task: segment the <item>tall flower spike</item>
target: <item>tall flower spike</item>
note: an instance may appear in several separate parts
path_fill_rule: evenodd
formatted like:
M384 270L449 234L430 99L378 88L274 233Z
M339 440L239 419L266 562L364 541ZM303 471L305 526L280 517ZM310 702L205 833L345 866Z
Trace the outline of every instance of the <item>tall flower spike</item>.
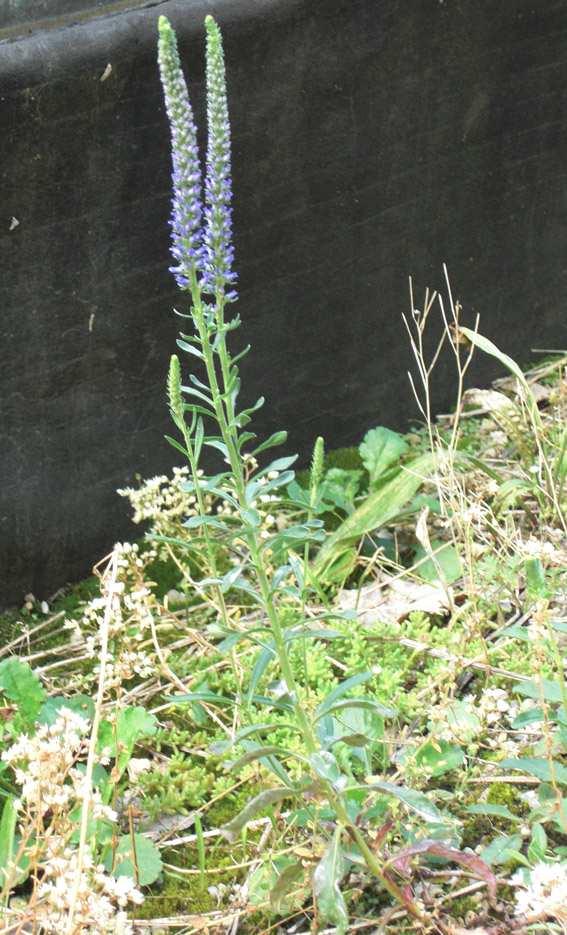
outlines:
M206 61L208 140L206 163L205 195L204 258L203 291L212 295L221 294L229 301L236 300L237 294L229 288L236 281L236 275L233 271L234 251L232 243L232 192L230 146L230 127L228 113L224 57L221 32L213 17L209 15L205 20L207 38Z
M179 286L185 288L189 287L192 275L201 272L203 263L202 236L202 185L195 123L186 84L181 67L175 33L166 16L160 16L158 23L159 34L158 55L160 74L171 131L173 196L171 220L172 240L171 252L177 265L170 268Z

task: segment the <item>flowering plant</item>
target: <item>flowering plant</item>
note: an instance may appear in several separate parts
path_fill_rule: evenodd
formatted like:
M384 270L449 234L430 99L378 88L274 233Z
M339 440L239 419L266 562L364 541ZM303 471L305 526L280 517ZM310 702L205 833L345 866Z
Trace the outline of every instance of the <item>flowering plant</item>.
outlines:
M295 456L284 456L262 467L257 456L286 440L286 432L278 432L260 443L248 427L263 398L247 409L238 410L240 383L237 362L248 349L233 358L228 343L229 333L240 325L238 316L228 318L227 311L237 299L232 234L230 139L223 47L219 27L210 15L205 19L208 141L203 184L195 123L174 32L165 16L159 19L159 65L171 131L173 196L171 222L173 274L188 303L188 310L176 313L193 324L192 333L182 333L177 344L201 369L201 377L191 372L184 382L179 356L171 356L167 385L170 413L181 439L168 439L189 463L189 477L181 487L194 497L194 513L182 524L192 534L186 539L156 535L156 541L182 547L210 572L194 584L215 608L217 633L225 637L219 647L227 653L247 641L260 647L249 683L234 704L268 708L268 723L249 723L216 748L228 751L236 747L243 751L231 767L239 771L257 761L272 773L276 784L259 793L223 829L226 838L232 842L258 812L281 801L294 802L306 796L322 803L334 826L313 875L313 890L320 916L335 924L338 933L348 930L348 911L339 887L350 861L361 862L416 919L424 918L410 891L396 882L403 865L379 855L364 833L370 800L378 793L398 800L441 823L449 821L422 796L392 784L373 780L364 750L382 733L384 720L396 714L367 695L351 697L352 691L375 676L372 668L349 677L315 705L306 690L307 678L297 678L290 660L298 643L302 648L306 675L309 640L331 640L336 634L329 627L330 619L352 619L350 612L309 611L307 603L313 594L323 596L310 564L310 548L326 538L322 522L317 516L318 493L323 471L323 441L315 443L309 495L293 484ZM276 495L303 513L303 521L272 526L262 514L262 497ZM274 712L286 711L298 741L288 748L270 740L276 729ZM255 609L253 626L243 627L227 598L240 591ZM338 743L354 745L368 785L360 786L347 756L340 761L335 752ZM256 686L269 665L277 672L276 689L271 697L259 697ZM204 473L200 463L207 448L221 454L222 464L214 475ZM459 860L481 875L489 869L449 847L444 855ZM212 495L221 502L221 510L212 516L206 499ZM178 704L199 700L199 693L185 693L176 698Z

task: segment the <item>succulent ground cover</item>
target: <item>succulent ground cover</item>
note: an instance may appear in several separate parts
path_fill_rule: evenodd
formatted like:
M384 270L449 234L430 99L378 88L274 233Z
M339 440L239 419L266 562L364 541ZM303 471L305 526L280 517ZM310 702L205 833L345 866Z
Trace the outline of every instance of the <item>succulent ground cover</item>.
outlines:
M353 932L526 933L567 931L567 686L565 682L567 510L567 358L556 355L528 374L474 328L466 327L446 274L445 293L428 292L404 319L416 366L411 379L421 423L404 436L384 426L370 427L357 450L326 458L323 439L315 439L310 470L294 474L295 456L269 454L287 441L284 430L260 440L252 429L256 405L240 410L238 362L249 348L234 352L236 281L231 233L230 141L222 39L216 22L206 17L208 141L203 179L194 120L172 26L159 18L159 65L171 130L173 182L171 229L182 329L165 383L174 434L167 437L179 461L171 473L119 491L133 505L134 541L117 543L77 594L62 595L53 607L28 595L21 613L5 617L0 655L0 881L3 930L65 933L163 931L248 933ZM445 352L455 365L456 404L452 416L435 418L430 403L436 364ZM465 391L467 372L474 352L496 358L507 375L490 390ZM441 323L431 356L430 326Z

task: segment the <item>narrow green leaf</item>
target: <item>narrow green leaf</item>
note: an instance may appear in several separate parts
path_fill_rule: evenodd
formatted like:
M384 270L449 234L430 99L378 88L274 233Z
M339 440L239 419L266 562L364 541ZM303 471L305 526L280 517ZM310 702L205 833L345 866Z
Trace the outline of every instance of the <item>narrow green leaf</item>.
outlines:
M295 862L286 866L278 876L275 884L269 893L270 907L274 912L281 912L285 905L286 898L293 888L304 876L304 869L301 863Z
M542 825L536 822L533 826L531 838L527 853L528 860L533 864L544 860L548 845L548 841L546 833Z
M516 362L510 357L501 351L492 341L472 330L461 326L460 331L473 345L497 360L517 378L523 390L526 402L535 421L539 423L540 419L536 402L529 384L523 372Z
M270 806L290 797L294 793L288 788L276 788L263 791L250 800L241 812L235 816L232 820L220 828L220 832L229 842L233 843L246 825L250 821L262 811L266 809Z
M269 664L276 655L274 646L272 640L258 655L257 655L250 679L250 681L246 695L246 703L249 704L256 691L258 684L265 672Z
M332 839L319 863L315 869L313 877L313 888L318 914L322 920L334 924L337 935L344 935L348 930L349 919L345 902L339 887L342 878L346 871L346 863L341 846L341 829L337 828Z
M348 698L337 702L321 710L317 709L314 719L315 723L321 718L346 709L363 709L374 713L382 717L387 718L396 717L396 710L383 705L370 698Z
M423 794L407 788L383 781L377 781L369 784L366 788L378 790L393 796L399 800L411 810L427 821L442 824L447 824L447 817Z
M236 760L226 764L228 769L232 771L238 771L244 766L250 763L268 756L276 755L279 757L293 757L298 756L291 751L278 745L267 745L265 746L259 746L249 750Z
M516 822L521 820L511 812L507 806L488 803L480 803L467 806L465 810L468 813L488 816L501 817Z
M264 450L273 447L278 446L285 443L288 435L287 431L277 431L271 435L264 441L260 445L256 447L252 453L255 456Z
M500 362L521 382L525 382L526 378L519 366L514 360L500 350L494 343L484 336L472 330L461 326L460 330L471 343Z
M6 882L6 875L8 871L8 866L13 859L16 849L16 841L17 811L14 804L15 800L14 796L8 796L5 801L0 822L0 887Z
M196 691L185 694L169 696L168 703L176 704L181 703L194 702L207 703L221 705L234 703L234 699L225 696L219 695L211 691Z
M371 669L356 674L343 681L330 692L318 706L316 710L317 717L327 713L332 706L342 697L352 689L366 682L376 675L375 670Z
M164 437L170 445L183 455L185 459L189 459L189 455L187 449L174 438L166 434Z

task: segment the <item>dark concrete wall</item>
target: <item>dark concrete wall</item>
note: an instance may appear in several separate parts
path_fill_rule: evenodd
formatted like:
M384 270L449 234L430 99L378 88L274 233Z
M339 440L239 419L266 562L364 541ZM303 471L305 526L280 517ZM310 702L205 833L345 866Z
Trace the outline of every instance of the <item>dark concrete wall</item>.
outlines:
M93 3L85 21L70 20L19 35L0 31L0 281L2 369L0 379L0 601L9 604L29 589L41 596L82 573L119 537L132 536L125 503L113 493L138 471L145 476L168 468L175 457L161 437L168 428L163 382L177 327L169 308L178 300L168 267L169 145L155 58L156 19L165 12L179 31L181 49L200 120L203 116L203 17L212 9L225 30L234 140L237 248L243 327L236 340L254 345L242 371L248 399L264 391L269 402L257 421L259 431L289 427L291 447L305 453L318 432L334 447L355 441L372 424L404 425L415 412L405 373L411 362L399 316L407 307L407 278L411 272L417 287L442 285L441 264L445 260L468 317L481 312L483 331L524 362L531 347L567 346L564 306L567 282L567 2L440 0L169 0L103 16ZM452 378L441 368L435 405L445 409L452 397ZM472 378L485 381L495 372L483 361ZM99 80L109 62L111 77Z
M153 0L2 0L0 7L0 28L13 35L30 34L62 21L69 25L82 20L88 20L107 13L119 10L124 11L153 5Z

